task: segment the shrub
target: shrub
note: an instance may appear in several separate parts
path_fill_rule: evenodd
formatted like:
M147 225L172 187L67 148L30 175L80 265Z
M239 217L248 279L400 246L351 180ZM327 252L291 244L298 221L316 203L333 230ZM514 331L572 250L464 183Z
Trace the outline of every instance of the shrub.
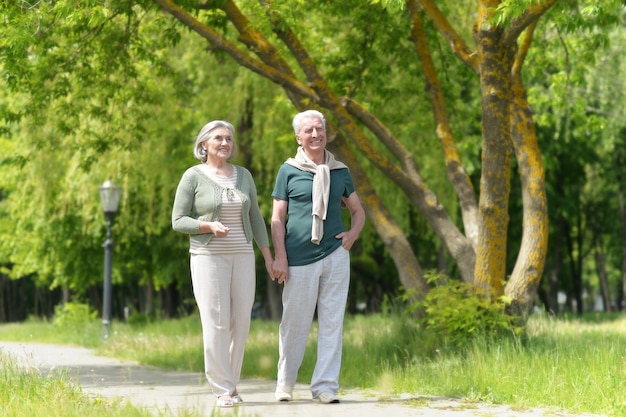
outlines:
M54 316L52 320L52 325L70 336L64 343L75 343L88 346L93 346L97 345L100 338L98 335L99 331L98 312L92 309L89 305L74 302L70 302L56 306Z
M518 326L516 318L506 313L506 308L510 301L505 297L489 297L478 293L472 285L456 280L451 280L441 274L429 273L426 278L433 287L424 299L407 307L406 311L411 314L419 313L417 320L423 327L429 341L434 349L449 347L455 348L467 346L477 339L492 340L507 336L517 336L523 334L523 328ZM404 300L410 298L408 292Z
M67 328L80 327L90 323L97 318L97 311L92 310L88 304L76 303L72 302L69 302L56 306L53 321L52 320L53 325Z

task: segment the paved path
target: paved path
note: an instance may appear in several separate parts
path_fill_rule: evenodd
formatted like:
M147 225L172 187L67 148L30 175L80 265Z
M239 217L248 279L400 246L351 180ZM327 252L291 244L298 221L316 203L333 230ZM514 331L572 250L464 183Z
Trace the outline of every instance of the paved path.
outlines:
M21 365L49 372L57 369L66 370L72 379L79 383L86 394L107 397L123 397L135 405L153 410L157 416L159 411L170 410L174 416L180 410L194 410L203 416L210 417L214 407L214 401L201 373L168 371L95 355L91 350L78 347L0 341L0 354L9 354ZM273 399L274 381L256 380L244 380L237 388L246 402L232 409L222 409L219 415L243 417L336 417L415 417L419 416L438 417L574 417L574 415L556 410L542 410L536 409L514 410L509 407L470 403L443 398L405 395L395 398L380 398L376 395L358 391L340 392L341 403L324 405L311 401L307 385L297 385L294 391L294 402L278 403ZM588 414L575 417L594 417Z

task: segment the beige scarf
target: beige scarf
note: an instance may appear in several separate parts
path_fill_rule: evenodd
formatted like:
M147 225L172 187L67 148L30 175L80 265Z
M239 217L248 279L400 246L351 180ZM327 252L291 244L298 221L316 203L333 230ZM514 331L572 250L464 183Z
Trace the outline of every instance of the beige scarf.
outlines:
M299 146L295 158L290 158L285 162L301 170L313 173L312 200L312 214L313 218L311 234L311 242L318 245L322 239L323 235L323 223L326 218L330 187L330 170L337 169L347 168L346 165L336 160L333 154L325 150L325 163L317 166L306 154L301 146Z

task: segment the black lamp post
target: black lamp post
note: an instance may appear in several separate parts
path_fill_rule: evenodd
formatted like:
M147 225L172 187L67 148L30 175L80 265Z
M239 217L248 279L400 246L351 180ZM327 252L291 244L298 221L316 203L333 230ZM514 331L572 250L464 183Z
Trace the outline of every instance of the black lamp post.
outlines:
M99 189L103 210L106 218L107 228L107 238L103 246L105 250L104 271L103 306L102 319L103 324L102 335L103 340L107 339L109 335L111 320L112 288L112 253L114 244L111 235L111 229L114 218L117 211L121 194L121 189L110 181L106 181Z

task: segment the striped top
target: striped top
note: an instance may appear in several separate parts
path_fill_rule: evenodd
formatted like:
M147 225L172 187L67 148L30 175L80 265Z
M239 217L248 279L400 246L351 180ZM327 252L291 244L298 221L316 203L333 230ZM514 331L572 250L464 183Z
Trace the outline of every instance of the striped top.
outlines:
M252 241L247 243L243 225L242 212L242 203L238 194L232 190L236 187L237 175L237 168L233 166L233 172L230 177L222 177L214 175L210 172L207 166L203 164L202 171L213 181L223 188L222 197L222 208L220 222L230 228L228 235L220 238L215 237L206 245L191 239L190 253L199 254L248 253L253 253Z

